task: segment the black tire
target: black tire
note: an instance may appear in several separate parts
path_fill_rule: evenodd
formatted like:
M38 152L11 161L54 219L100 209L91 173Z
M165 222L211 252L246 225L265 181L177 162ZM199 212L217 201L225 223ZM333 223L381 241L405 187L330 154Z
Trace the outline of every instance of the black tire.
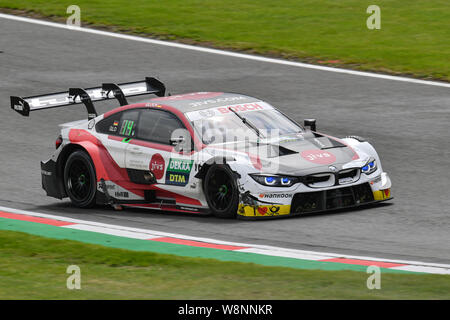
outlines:
M208 205L211 211L216 217L225 218L232 218L236 217L239 201L239 192L235 176L231 169L227 165L219 164L221 165L215 164L210 167L206 174L204 181L204 191Z
M96 187L97 183L95 170L90 157L86 152L80 150L72 153L67 160L64 169L64 183L67 194L74 205L81 208L88 208L94 206L96 201L96 193L97 189Z

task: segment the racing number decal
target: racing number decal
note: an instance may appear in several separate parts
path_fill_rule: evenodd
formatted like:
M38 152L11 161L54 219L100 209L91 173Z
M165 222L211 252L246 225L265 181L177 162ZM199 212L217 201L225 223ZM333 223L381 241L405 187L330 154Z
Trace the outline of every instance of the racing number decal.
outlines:
M186 186L189 180L190 173L192 168L193 160L173 159L171 158L167 169L166 176L166 184L171 185Z
M120 135L129 136L134 136L134 133L135 121L128 120L124 120L121 127L120 134Z

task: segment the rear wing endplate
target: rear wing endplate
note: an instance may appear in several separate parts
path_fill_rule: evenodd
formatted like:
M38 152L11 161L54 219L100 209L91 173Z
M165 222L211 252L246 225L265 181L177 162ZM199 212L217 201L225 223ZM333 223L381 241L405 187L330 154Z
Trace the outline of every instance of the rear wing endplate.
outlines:
M88 119L96 118L97 114L93 102L111 99L117 99L121 106L128 104L126 97L150 94L154 94L161 97L165 95L165 85L155 78L148 77L143 81L137 81L118 84L110 83L104 83L101 87L85 88L87 89L77 88L70 88L68 92L62 92L36 96L24 97L10 96L11 108L17 112L24 116L28 116L31 111L68 106L78 104L84 104L88 112Z

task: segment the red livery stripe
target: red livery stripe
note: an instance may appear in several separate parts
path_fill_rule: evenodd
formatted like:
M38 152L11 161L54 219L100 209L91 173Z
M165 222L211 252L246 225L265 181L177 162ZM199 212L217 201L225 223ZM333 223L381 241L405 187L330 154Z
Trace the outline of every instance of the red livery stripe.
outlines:
M202 247L218 249L227 250L236 250L245 249L248 247L243 247L237 246L227 245L208 243L196 241L166 237L162 237L158 238L150 239L148 240L177 244L192 246L198 247Z
M334 259L329 259L321 260L319 261L334 262L357 265L370 266L372 265L384 268L389 268L393 267L404 266L405 264L392 263L386 262L377 261L361 260L356 259L336 258L332 258Z
M26 221L44 224L55 226L64 226L76 224L74 223L68 222L51 219L38 217L19 214L17 214L5 212L0 211L0 218L4 218L18 220Z

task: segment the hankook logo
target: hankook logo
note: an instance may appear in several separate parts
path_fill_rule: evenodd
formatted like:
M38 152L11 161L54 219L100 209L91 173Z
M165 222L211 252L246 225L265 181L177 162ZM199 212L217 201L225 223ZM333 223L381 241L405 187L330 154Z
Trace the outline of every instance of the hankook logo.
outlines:
M291 194L260 194L259 196L260 198L271 199L289 198L291 198L294 196Z

